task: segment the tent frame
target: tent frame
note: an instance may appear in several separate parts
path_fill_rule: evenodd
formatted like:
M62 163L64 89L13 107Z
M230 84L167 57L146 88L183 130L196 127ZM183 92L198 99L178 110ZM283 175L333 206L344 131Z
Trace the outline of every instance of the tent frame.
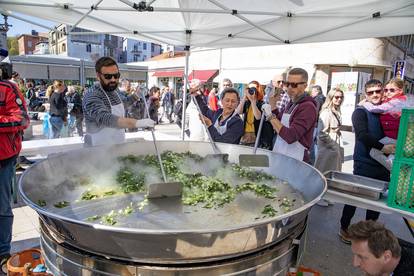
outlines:
M102 0L98 0L91 6L77 6L66 3L60 4L42 4L31 2L18 2L7 0L0 0L0 4L18 5L27 7L52 8L68 10L81 16L71 27L67 34L81 35L100 34L131 35L138 35L153 42L168 44L173 44L166 41L162 34L173 33L183 34L185 31L185 39L182 44L176 43L174 45L184 45L186 54L185 57L185 71L183 101L182 139L184 139L185 116L186 102L186 88L189 88L188 77L188 71L190 51L190 47L201 47L207 45L212 45L221 40L230 40L237 37L246 40L262 41L265 44L287 44L304 42L311 37L338 31L347 27L363 22L372 20L374 21L384 17L412 17L412 15L394 15L394 13L414 6L414 1L403 2L399 6L380 11L368 13L370 14L357 12L342 13L338 14L335 10L324 10L317 12L312 11L294 13L289 11L285 13L262 11L232 9L224 5L217 0L206 0L218 8L214 9L182 8L157 7L151 6L157 0L134 2L127 0L117 0L127 6L125 7L101 7ZM124 12L128 12L135 11L139 13L147 12L190 13L217 14L227 14L235 17L248 25L244 30L240 30L234 33L222 34L215 34L194 29L187 28L179 30L159 31L147 31L131 30L99 18L93 16L93 12L98 10ZM333 26L294 38L286 39L281 38L276 34L264 28L265 25L284 19L301 18L299 17L308 18L333 17L337 18L340 17L345 19L350 17L351 19ZM74 30L83 20L89 18L113 27L120 31L102 32L74 32ZM202 34L215 37L213 40L198 44L192 44L191 38L192 34ZM275 17L263 21L259 24L248 19L245 15L261 15ZM5 10L0 8L0 12L7 15L26 22L46 28L44 26L13 14ZM255 30L267 35L269 37L250 37L242 34ZM359 4L353 7L364 4L364 0ZM55 28L55 32L62 32Z

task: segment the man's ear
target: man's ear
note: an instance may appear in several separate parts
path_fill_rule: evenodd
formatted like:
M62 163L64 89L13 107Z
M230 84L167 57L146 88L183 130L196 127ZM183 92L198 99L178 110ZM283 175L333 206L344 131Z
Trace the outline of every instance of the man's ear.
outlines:
M392 257L392 252L389 250L385 250L383 254L383 259L385 263L389 263L387 262L391 261Z

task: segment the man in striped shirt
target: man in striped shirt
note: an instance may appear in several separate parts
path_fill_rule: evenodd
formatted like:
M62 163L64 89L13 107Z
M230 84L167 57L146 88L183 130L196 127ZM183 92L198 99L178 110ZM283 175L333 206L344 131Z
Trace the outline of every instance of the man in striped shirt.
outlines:
M86 127L85 144L89 146L94 146L108 144L124 143L125 139L125 128L134 128L145 129L154 127L155 122L149 118L140 120L125 117L125 112L124 105L119 95L119 91L118 87L120 75L118 66L115 60L110 57L102 57L96 63L95 67L97 78L99 82L95 83L85 94L83 100L83 107ZM138 95L132 95L125 100L136 100Z

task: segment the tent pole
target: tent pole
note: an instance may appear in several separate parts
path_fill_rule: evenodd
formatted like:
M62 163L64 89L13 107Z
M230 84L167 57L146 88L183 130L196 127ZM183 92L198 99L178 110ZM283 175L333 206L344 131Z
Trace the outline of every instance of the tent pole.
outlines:
M183 104L182 113L182 117L181 124L182 122L181 133L181 139L184 140L185 136L186 116L186 94L187 88L189 88L188 76L189 62L189 56L190 52L189 48L186 47L185 56L185 62L184 79L184 83L182 97Z

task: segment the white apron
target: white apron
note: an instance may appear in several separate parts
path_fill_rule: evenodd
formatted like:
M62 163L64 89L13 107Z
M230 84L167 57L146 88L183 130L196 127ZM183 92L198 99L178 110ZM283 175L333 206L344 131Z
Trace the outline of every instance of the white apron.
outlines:
M282 138L278 135L274 146L273 149L274 152L283 154L301 161L303 161L305 149L307 149L298 141L297 141L291 144L289 144ZM282 116L282 120L281 121L282 125L289 128L290 124L290 117L296 108L296 106L290 114L286 113L285 112Z
M89 134L91 137L91 145L96 146L108 144L119 144L125 142L125 130L117 128L104 128L99 131L93 134ZM121 99L117 93L118 98L120 99L121 103L116 105L111 105L111 113L119 117L125 117L125 110ZM104 93L110 104L110 99L104 91Z
M219 122L220 118L222 115L222 114L218 117L214 125L214 126L217 130L220 135L223 135L227 130L227 124L232 118L232 117L236 115L236 113L237 112L233 111L233 114L228 118L223 126L220 126Z

